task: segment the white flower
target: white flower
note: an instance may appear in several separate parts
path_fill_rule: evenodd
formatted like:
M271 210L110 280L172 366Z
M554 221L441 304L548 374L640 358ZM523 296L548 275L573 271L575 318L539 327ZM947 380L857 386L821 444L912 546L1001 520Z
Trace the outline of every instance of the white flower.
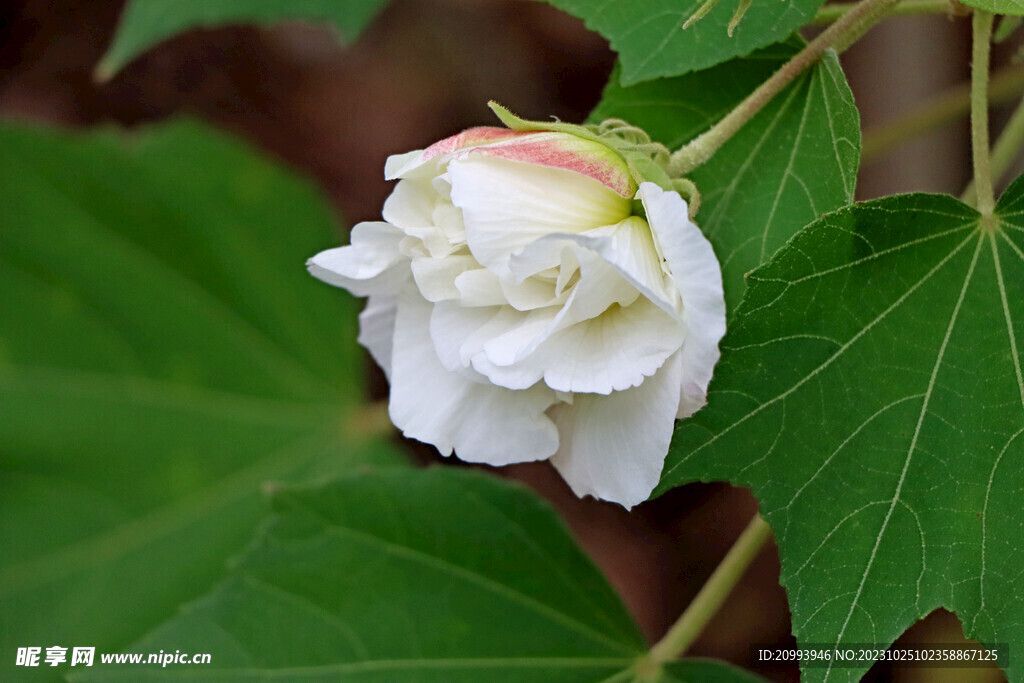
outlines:
M312 275L370 299L360 318L362 343L389 376L391 420L408 436L434 445L444 454L494 466L549 458L577 495L591 495L630 507L646 500L659 480L676 418L689 416L703 405L726 321L719 264L708 241L688 217L688 206L679 194L637 177L641 165L624 150L584 127L523 122L500 109L499 116L516 129L474 128L421 150L388 158L385 177L400 180L383 207L384 222L362 222L352 230L351 245L322 252L308 262Z

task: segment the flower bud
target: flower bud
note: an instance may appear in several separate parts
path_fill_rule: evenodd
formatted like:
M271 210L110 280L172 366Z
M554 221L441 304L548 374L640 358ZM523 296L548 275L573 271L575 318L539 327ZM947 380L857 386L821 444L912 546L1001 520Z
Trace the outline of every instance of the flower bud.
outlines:
M621 121L595 127L523 121L492 104L507 128L475 127L421 150L388 158L385 177L400 180L383 207L383 221L360 223L352 230L351 245L322 252L308 262L312 275L370 299L360 318L360 339L390 378L390 417L406 436L435 445L443 454L492 465L550 459L577 495L591 495L630 507L646 499L658 482L676 420L702 407L726 323L721 271L710 244L689 218L687 204L663 169L668 154Z

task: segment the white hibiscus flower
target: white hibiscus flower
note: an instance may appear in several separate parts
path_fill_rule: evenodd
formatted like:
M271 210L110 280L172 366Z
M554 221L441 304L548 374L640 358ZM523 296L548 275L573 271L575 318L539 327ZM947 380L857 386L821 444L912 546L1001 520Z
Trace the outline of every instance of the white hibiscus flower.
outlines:
M703 405L726 323L720 268L710 244L688 216L688 206L631 128L628 139L575 125L527 123L495 107L509 128L473 128L423 150L390 157L385 176L399 181L383 208L384 221L359 223L352 231L351 245L322 252L308 262L312 275L370 299L360 318L360 339L390 378L390 418L405 434L467 461L495 465L550 459L577 495L591 495L630 507L646 500L658 482L676 419L689 416Z

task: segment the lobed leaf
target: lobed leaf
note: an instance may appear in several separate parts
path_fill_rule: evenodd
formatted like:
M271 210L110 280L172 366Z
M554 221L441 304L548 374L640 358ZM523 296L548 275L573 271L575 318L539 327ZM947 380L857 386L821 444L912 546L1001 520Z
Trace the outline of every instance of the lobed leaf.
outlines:
M690 175L701 193L702 203L696 221L712 243L723 267L726 301L730 312L738 305L744 290L744 276L771 256L803 226L853 200L860 150L859 117L837 57L831 52L774 99L715 154L713 158ZM675 150L719 120L799 49L800 40L793 40L704 71L624 88L613 78L591 118L594 122L609 118L622 118L647 131L653 139Z
M1019 559L1024 537L1024 515L1017 501L1024 486L1024 391L1019 340L1024 339L1024 183L1018 179L998 202L996 226L987 226L975 210L948 196L912 195L891 197L839 210L804 229L764 267L753 273L745 299L723 342L723 358L710 388L708 408L678 426L659 491L688 481L722 479L751 486L777 536L797 639L806 643L890 643L919 618L942 606L958 613L967 635L988 643L1009 643L1011 651L1024 647L1024 584ZM806 669L807 680L856 680L862 669ZM1007 669L1010 680L1024 680L1024 668Z
M644 640L617 596L590 560L578 550L554 512L523 488L471 471L445 467L419 471L397 471L345 477L317 487L283 489L273 497L274 515L253 547L239 560L224 583L131 647L135 652L217 652L209 666L98 667L75 680L152 680L178 677L193 681L260 680L431 681L593 681L632 680L631 666L645 652ZM696 660L672 665L663 680L757 681L756 677L718 662Z
M683 24L706 0L548 0L552 5L582 19L590 29L604 36L619 55L622 65L619 77L624 86L663 77L670 77L708 68L786 39L795 31L809 22L825 0L755 1L747 10L732 36L728 35L729 22L742 0L722 0L701 20L683 30Z
M355 343L355 301L308 278L303 260L339 239L328 208L310 185L230 139L190 122L154 128L131 140L106 134L70 135L5 124L0 129L0 380L0 650L10 654L0 678L41 677L40 670L13 666L16 647L89 646L111 650L131 642L223 577L225 560L243 547L263 513L260 489L267 482L325 475L364 463L401 463L398 453L364 435L350 424L361 401L363 355Z

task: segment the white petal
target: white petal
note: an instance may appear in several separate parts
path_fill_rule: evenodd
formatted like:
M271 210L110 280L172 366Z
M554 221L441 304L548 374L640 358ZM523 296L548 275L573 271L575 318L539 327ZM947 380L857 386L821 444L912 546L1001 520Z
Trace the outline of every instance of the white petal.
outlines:
M454 448L461 460L499 465L544 459L554 453L558 444L557 430L544 411L556 400L553 392L542 386L523 391L512 391L491 385L476 383L443 368L429 340L431 306L410 286L399 297L395 334L389 411L393 421L406 436L435 445L442 454L449 455Z
M468 270L459 275L455 281L455 286L460 293L460 304L468 307L505 305L507 301L501 286L501 282L495 274L483 268L477 268L472 270Z
M452 203L462 209L467 241L471 251L480 263L503 277L508 274L508 262L511 256L539 237L553 232L576 233L604 225L615 224L630 214L631 202L595 180L571 171L532 165L476 154L449 163L448 172L452 186Z
M415 150L406 153L389 156L385 163L385 179L392 180L397 178L418 177L428 177L436 173L437 160L433 159L428 159L423 150Z
M467 270L479 267L474 258L468 255L450 255L443 258L434 258L423 256L413 258L411 265L411 271L418 287L424 298L432 302L453 299L458 299L461 295L455 284L457 277Z
M680 299L676 287L666 275L657 252L650 228L645 220L637 216L632 216L613 226L603 227L575 235L552 234L537 240L511 259L510 266L516 277L522 277L546 266L552 259L552 253L561 252L565 271L564 256L566 247L571 244L584 248L598 255L618 272L627 282L669 314L680 317Z
M521 311L525 311L548 306L559 305L566 300L568 293L556 293L556 283L552 281L546 281L536 278L529 278L519 283L507 279L499 281L503 294L509 305Z
M688 218L686 204L677 193L665 191L652 183L643 183L639 192L653 230L660 244L682 298L687 335L682 354L682 393L677 414L678 418L688 417L705 404L707 387L720 354L718 345L725 332L726 314L720 266L710 243Z
M636 388L607 396L576 394L572 405L559 404L550 411L558 425L560 444L558 453L550 459L577 496L590 495L620 504L628 509L647 499L659 480L672 436L681 374L681 359L674 355L658 373Z
M445 369L462 374L469 379L482 383L489 383L485 377L472 368L472 356L482 352L482 341L476 333L501 314L503 307L462 307L457 302L445 301L434 305L430 317L429 340L432 344L440 362Z
M366 296L373 293L396 293L408 276L408 266L398 246L404 236L402 231L385 222L364 222L355 226L352 231L350 245L321 252L307 261L307 267L311 274L327 283L347 289L357 296Z
M680 323L656 307L645 297L626 307L615 307L599 316L576 324L553 335L520 364L546 368L543 375L545 384L556 391L607 394L637 386L656 373L673 353L679 350L684 338L684 331Z
M433 214L438 198L429 181L423 180L400 180L385 201L382 211L382 216L385 221L403 229L430 227L434 225Z
M390 377L397 297L385 295L370 295L365 308L359 316L360 328L358 342L366 348L388 378Z

